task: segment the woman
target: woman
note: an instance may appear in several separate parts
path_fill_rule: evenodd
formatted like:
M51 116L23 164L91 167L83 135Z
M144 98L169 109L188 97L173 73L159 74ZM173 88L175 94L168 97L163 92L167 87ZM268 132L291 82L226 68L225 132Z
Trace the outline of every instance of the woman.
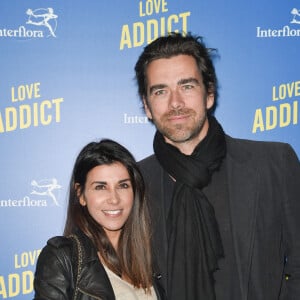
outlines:
M163 292L159 286L158 282L159 277L153 275L150 246L150 237L148 219L148 213L145 200L144 181L133 157L122 145L110 140L103 140L99 142L92 142L83 148L76 160L70 184L69 200L67 218L63 237L55 237L49 240L39 256L34 279L35 299L101 299L105 300L164 299Z

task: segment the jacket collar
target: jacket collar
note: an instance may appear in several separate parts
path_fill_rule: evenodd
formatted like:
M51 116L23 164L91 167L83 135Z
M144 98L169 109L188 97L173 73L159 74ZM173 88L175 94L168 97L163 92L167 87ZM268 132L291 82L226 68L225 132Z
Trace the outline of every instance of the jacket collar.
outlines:
M98 257L97 250L89 238L85 234L80 231L76 233L82 247L82 260L81 271L78 278L78 288L81 293L98 299L115 300L114 292L107 274L105 270Z

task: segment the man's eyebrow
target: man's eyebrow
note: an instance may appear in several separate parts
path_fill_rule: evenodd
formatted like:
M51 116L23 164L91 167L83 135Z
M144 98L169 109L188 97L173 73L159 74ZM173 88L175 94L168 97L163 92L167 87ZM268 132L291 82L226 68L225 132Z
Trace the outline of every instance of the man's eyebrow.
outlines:
M189 83L194 83L198 85L200 84L199 80L193 77L189 77L191 78L184 78L178 81L177 84L180 85L186 84Z
M165 84L157 84L152 86L151 86L149 90L149 94L151 95L155 90L162 89L168 86Z

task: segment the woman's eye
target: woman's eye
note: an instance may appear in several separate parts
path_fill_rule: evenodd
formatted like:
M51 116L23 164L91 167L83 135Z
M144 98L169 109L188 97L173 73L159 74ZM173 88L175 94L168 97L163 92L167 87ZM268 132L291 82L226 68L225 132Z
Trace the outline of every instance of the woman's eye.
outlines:
M131 186L127 183L121 183L120 186L120 188L125 189L129 188Z
M104 190L106 188L105 185L99 184L95 186L95 190Z

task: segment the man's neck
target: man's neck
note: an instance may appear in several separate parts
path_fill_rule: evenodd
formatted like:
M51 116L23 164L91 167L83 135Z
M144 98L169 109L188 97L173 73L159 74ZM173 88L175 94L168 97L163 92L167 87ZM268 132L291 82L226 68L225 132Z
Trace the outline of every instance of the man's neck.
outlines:
M195 148L199 143L200 141L199 142L195 140L190 140L192 141L188 141L181 143L172 143L172 145L179 149L181 153L185 154L186 155L191 155L193 152Z

